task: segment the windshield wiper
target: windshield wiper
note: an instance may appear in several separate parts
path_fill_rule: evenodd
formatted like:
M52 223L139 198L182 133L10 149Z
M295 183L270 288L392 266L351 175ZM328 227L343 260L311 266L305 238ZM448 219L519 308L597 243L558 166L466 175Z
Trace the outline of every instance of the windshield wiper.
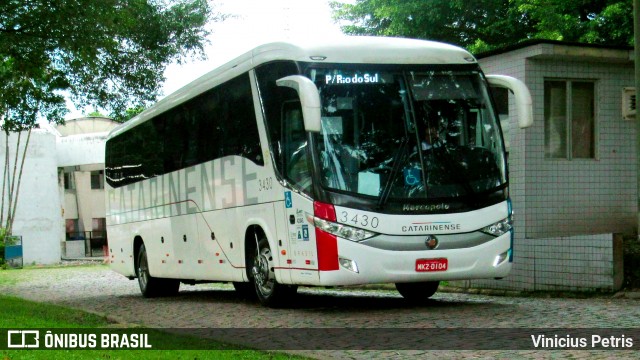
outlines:
M389 175L389 179L386 181L385 186L380 196L377 206L377 210L382 210L387 201L396 178L399 171L402 165L405 155L407 151L409 140L408 138L402 138L400 146L396 154L393 159L394 164L391 171Z

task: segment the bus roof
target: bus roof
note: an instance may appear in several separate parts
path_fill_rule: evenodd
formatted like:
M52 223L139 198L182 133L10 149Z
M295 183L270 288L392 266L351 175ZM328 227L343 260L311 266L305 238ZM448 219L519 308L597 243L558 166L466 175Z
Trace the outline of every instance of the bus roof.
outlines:
M456 46L433 41L386 37L343 36L320 41L276 42L261 45L218 67L171 94L129 121L116 128L110 133L109 138L121 133L198 95L261 64L279 60L290 60L304 62L370 64L463 64L476 63L476 59L467 51Z

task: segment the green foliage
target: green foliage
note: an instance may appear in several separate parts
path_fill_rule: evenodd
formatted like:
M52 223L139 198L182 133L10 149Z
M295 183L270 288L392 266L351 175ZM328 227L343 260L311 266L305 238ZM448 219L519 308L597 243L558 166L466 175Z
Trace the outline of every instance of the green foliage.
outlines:
M5 260L5 247L8 246L14 245L18 243L19 237L13 236L8 236L6 228L0 226L0 266L3 270L8 268L7 264Z
M346 34L396 36L436 40L455 44L465 47L474 53L502 47L535 38L615 45L632 45L633 39L632 0L481 0L470 2L461 0L357 0L351 3L331 2L335 19L343 23L342 29Z
M42 117L54 122L60 122L67 111L63 91L69 94L78 108L91 105L105 109L115 114L123 114L128 108L146 105L155 100L158 94L166 65L174 61L180 62L189 56L201 54L208 33L204 26L211 17L211 9L206 0L180 0L166 1L144 0L7 0L0 3L0 117L4 120L2 129L8 132L30 128Z
M91 117L106 117L100 111L96 110L94 110L86 115L86 116Z
M633 20L632 16L633 10L632 0L515 0L514 3L520 13L525 14L534 20L535 33L531 34L533 38L538 38L576 42L616 45L633 45Z
M45 305L12 297L0 296L0 306L3 310L3 315L0 319L0 326L3 328L9 328L14 327L18 324L25 324L21 327L41 328L58 327L82 328L89 327L104 327L110 324L104 317L78 311L73 311L59 306L51 305Z
M113 120L121 123L125 122L134 117L146 109L145 108L144 106L137 106L132 108L127 108L124 113L116 113L111 116Z
M6 230L4 227L0 227L0 268L4 269L6 268L5 263L5 248Z

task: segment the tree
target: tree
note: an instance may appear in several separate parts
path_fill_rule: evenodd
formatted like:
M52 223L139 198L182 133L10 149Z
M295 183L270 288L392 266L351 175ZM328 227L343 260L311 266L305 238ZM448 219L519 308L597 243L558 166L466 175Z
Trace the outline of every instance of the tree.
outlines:
M396 36L430 39L456 44L467 48L473 53L502 47L530 39L536 38L616 45L631 45L633 35L631 9L632 0L479 0L471 2L460 0L356 0L355 3L332 2L335 19L344 23L342 29L346 34Z
M216 20L207 0L6 0L0 3L0 127L5 134L6 144L1 194L0 225L10 234L17 204L22 168L31 130L40 118L60 124L66 111L65 94L80 108L91 105L111 112L113 117L125 115L126 109L144 107L155 100L159 93L165 67L172 62L180 62L190 56L199 55L204 56L203 49L208 33L204 25L210 20ZM9 133L17 133L18 140L14 159L9 159ZM23 132L27 133L21 159L18 152Z
M519 13L525 14L533 20L535 31L531 37L535 38L610 45L633 45L633 9L632 0L515 0L514 3Z
M142 112L146 109L144 106L137 106L135 107L126 109L124 113L116 115L113 119L115 121L121 123L123 123L134 117Z

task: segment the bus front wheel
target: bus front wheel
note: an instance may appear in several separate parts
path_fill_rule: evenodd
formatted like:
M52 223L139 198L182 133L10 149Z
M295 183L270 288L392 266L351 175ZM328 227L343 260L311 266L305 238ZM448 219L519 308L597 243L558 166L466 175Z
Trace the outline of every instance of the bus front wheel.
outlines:
M437 290L439 285L439 281L431 281L427 282L405 283L395 283L396 288L401 295L407 300L413 303L418 303L423 301L429 298L434 295Z
M143 243L138 251L136 273L140 289L143 296L147 298L162 296L168 296L175 295L179 292L180 281L175 279L169 279L157 278L150 275L146 249Z
M255 289L258 299L263 305L271 307L279 307L285 305L291 298L295 296L297 290L297 286L291 286L278 283L275 278L274 266L274 255L271 250L267 239L263 237L259 240L257 249L253 263L252 272Z

